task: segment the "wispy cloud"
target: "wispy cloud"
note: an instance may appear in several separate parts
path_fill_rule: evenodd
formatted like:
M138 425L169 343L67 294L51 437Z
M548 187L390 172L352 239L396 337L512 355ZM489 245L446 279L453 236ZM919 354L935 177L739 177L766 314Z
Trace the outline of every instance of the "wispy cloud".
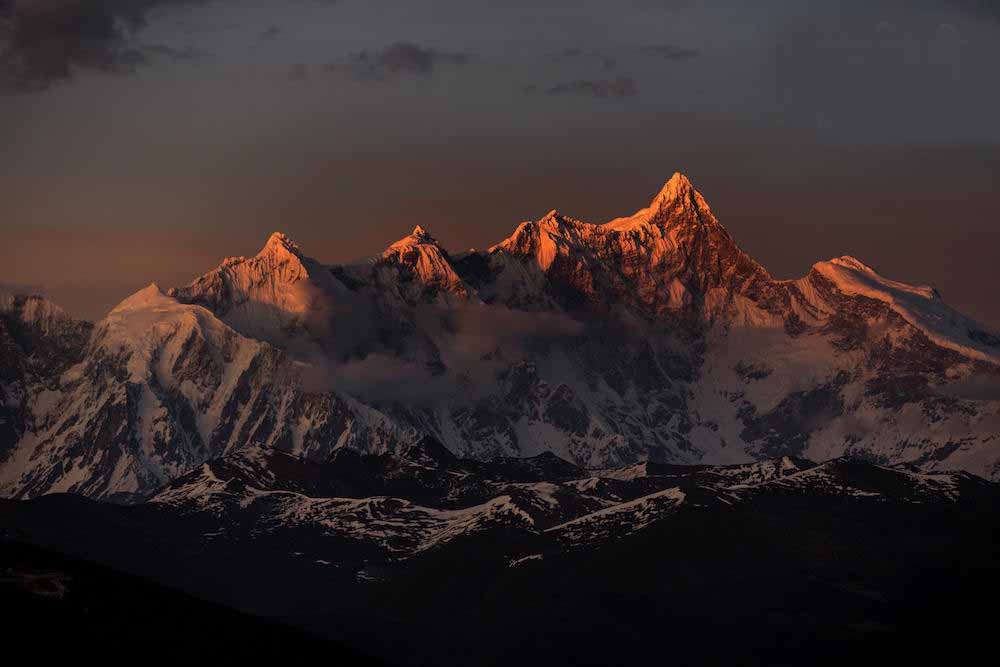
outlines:
M546 87L531 85L524 88L525 92L557 96L580 96L598 99L607 99L622 100L635 96L640 92L632 77L619 77L611 80L598 80L580 79L561 83Z
M397 42L378 50L372 51L367 50L354 54L343 61L328 65L327 70L345 73L359 80L384 81L405 77L425 77L431 75L439 67L443 65L461 66L467 64L473 59L468 53L447 52L406 42Z

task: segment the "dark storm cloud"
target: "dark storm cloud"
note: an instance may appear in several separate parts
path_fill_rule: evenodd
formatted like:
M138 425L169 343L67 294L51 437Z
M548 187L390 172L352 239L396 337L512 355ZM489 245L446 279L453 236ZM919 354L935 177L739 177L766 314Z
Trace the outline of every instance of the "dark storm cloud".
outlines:
M329 65L329 71L346 73L359 80L384 81L404 77L425 77L430 75L441 65L461 66L469 63L473 59L468 53L447 52L406 42L397 42L376 51L362 51L349 57L346 61Z
M539 93L552 96L576 96L589 97L597 99L607 99L622 100L637 95L639 90L633 79L629 77L619 77L611 80L596 80L580 79L562 83L547 87L542 87L533 85L525 87L525 91L531 93Z
M0 84L4 89L33 90L43 88L56 81L69 79L77 68L82 68L113 72L127 72L159 55L177 55L135 47L130 36L145 25L150 12L164 7L201 4L209 0L0 0Z

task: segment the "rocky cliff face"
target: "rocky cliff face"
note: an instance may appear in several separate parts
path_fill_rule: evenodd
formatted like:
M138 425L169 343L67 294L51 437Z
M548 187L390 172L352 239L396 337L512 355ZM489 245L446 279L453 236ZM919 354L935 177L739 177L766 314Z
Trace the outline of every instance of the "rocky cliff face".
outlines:
M891 281L853 257L820 262L802 280L776 280L738 246L687 179L677 173L644 210L604 224L590 224L555 213L519 225L510 237L487 250L451 256L421 227L366 263L330 267L308 257L284 235L274 234L255 258L234 258L185 287L163 291L153 285L122 303L94 328L47 314L52 306L6 305L0 336L3 358L0 487L10 497L71 490L98 497L142 495L214 458L239 451L277 450L322 463L341 450L395 451L431 435L453 453L478 460L553 453L582 467L603 468L645 461L732 464L786 455L821 460L847 455L889 464L911 463L927 471L954 468L1000 478L1000 338L947 306L933 289ZM30 345L20 332L24 321L35 322Z

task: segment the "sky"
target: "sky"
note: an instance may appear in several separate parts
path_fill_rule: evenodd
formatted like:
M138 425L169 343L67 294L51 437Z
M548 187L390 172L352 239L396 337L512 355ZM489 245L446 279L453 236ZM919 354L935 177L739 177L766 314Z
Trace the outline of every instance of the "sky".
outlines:
M228 256L255 254L274 230L284 231L313 257L333 264L375 254L420 224L452 251L489 246L508 236L519 222L555 210L599 223L644 207L675 170L687 174L740 244L779 278L802 277L816 261L852 254L891 278L935 286L949 305L1000 329L1000 122L1000 87L994 82L1000 57L1000 5L986 0L759 0L506 0L0 0L0 288L43 291L76 315L97 320L122 298L153 281L165 286L184 285Z

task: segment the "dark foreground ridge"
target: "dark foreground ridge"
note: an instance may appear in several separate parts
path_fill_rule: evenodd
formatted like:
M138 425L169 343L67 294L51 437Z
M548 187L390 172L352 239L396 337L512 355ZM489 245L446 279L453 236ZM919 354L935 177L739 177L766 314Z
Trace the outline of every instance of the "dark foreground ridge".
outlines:
M147 634L200 651L198 662L237 663L242 655L318 656L332 664L357 664L341 647L397 665L529 665L646 663L800 665L855 660L918 664L965 661L990 640L992 617L979 611L999 595L997 531L999 486L965 473L932 475L843 458L819 465L789 458L737 466L640 465L601 471L585 471L552 456L489 463L458 459L430 440L398 456L345 453L320 466L280 454L220 459L170 484L144 504L116 505L64 494L0 504L3 559L23 569L27 543L46 550L31 569L69 573L69 604L18 585L18 599L52 635L90 636L123 623L122 636L142 644ZM309 634L299 635L245 612L297 627ZM247 643L226 654L233 636L247 637ZM76 559L102 563L124 575ZM214 603L241 610L226 613Z

